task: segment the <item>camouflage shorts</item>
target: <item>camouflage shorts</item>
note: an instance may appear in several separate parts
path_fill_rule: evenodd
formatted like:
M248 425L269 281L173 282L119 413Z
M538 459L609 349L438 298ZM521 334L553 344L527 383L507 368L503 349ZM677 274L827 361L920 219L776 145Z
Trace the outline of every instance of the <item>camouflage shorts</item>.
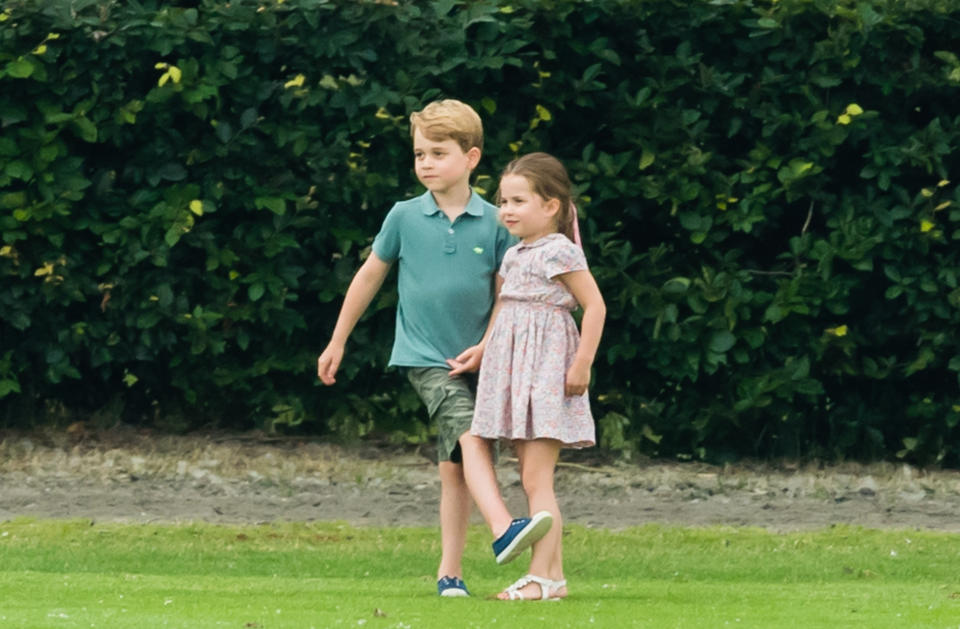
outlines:
M430 420L435 422L437 427L437 453L438 461L462 462L462 457L458 441L459 437L470 430L474 411L476 383L476 373L450 378L447 368L433 367L408 367L403 370L427 409Z

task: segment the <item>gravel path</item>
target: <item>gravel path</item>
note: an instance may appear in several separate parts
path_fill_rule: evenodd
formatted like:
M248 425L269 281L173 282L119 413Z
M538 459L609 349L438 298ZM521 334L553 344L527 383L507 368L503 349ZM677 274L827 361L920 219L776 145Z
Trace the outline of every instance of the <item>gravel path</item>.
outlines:
M93 519L97 521L255 523L278 521L340 520L357 525L437 526L439 487L434 464L416 451L390 447L344 447L323 443L247 435L169 436L126 430L93 433L78 424L63 432L34 434L0 433L0 521L20 517ZM693 463L644 462L627 464L589 463L580 454L577 461L563 456L557 475L557 488L566 522L593 527L619 528L652 523L691 526L725 525L762 527L774 531L817 529L839 523L880 528L928 529L960 532L960 472L953 470L923 470L900 464L845 465L837 466L772 464L719 467ZM524 505L515 459L504 455L497 471L513 513L522 513Z

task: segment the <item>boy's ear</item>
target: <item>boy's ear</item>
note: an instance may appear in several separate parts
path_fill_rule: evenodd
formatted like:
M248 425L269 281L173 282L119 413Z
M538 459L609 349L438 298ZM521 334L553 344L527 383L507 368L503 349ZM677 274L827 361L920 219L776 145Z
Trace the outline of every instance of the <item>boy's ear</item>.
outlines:
M472 147L465 153L468 159L468 163L471 170L475 169L479 163L482 153L479 147Z

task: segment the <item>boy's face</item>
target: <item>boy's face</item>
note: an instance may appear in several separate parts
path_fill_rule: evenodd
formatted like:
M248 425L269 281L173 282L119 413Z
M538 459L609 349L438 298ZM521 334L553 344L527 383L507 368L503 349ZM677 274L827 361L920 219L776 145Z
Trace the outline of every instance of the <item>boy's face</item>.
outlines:
M469 175L479 162L480 152L475 146L465 153L453 138L440 141L428 139L417 127L413 136L413 143L416 175L421 183L431 192L443 194L451 191L460 186L469 186Z

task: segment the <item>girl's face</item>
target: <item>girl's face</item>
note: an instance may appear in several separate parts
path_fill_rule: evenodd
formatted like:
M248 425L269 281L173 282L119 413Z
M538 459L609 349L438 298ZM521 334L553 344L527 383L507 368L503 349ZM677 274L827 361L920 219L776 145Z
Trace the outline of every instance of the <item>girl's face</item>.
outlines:
M528 180L521 175L507 174L500 181L500 206L499 217L510 233L528 244L558 231L559 199L544 199L534 192Z

